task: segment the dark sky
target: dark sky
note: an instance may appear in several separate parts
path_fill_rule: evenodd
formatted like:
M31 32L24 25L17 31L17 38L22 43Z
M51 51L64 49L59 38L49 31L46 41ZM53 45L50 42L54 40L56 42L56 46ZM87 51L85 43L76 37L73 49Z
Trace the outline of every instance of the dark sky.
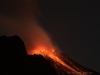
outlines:
M72 58L83 65L99 72L100 72L100 38L100 27L99 29L100 21L100 6L99 2L92 0L58 0L52 0L44 1L46 0L40 2L41 11L42 10L43 12L45 17L42 20L43 26L51 35L53 39L57 44L60 48L61 49L66 53Z
M100 72L100 59L99 61L100 55L99 57L100 49L100 32L99 28L100 22L100 2L99 2L92 0L57 0L39 0L39 4L40 8L43 13L43 16L38 20L40 21L42 25L41 25L51 36L54 41L55 42L56 42L60 49L64 51L66 53L72 58L84 66L85 66L92 69L97 71ZM8 16L12 15L16 13L15 8L12 9L12 4L10 7L8 3L8 5L4 4L0 4L0 14ZM8 9L7 11L8 7L9 6L9 11ZM10 12L14 11L13 12L13 13ZM6 9L6 12L5 10Z

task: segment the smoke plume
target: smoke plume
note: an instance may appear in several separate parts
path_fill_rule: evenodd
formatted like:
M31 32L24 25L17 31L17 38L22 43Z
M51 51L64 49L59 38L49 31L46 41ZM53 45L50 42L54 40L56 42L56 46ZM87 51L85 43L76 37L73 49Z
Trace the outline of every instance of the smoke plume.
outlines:
M63 75L63 74L65 71L67 75L68 72L72 72L76 74L74 75L88 75L81 72L84 72L82 67L82 70L81 68L76 66L71 62L67 58L66 56L66 58L62 56L62 55L58 50L58 48L54 47L54 46L51 41L47 34L46 33L39 25L40 24L37 19L37 16L41 15L40 14L40 12L38 8L37 4L35 0L8 0L10 1L6 0L4 0L0 1L0 2L2 6L1 8L0 6L0 9L2 9L0 12L0 34L5 34L3 35L10 36L17 35L23 40L28 54L40 54L50 61L54 66L57 71L58 71L59 75ZM65 63L66 62L68 63Z
M42 46L43 48L43 46L47 47L52 48L52 43L50 39L48 37L46 33L39 25L39 23L37 19L37 15L39 17L41 13L40 14L39 8L36 1L34 0L9 0L9 1L7 0L6 1L2 2L4 1L1 1L2 6L5 6L3 7L2 7L2 11L0 13L0 32L1 36L3 34L7 36L10 36L17 35L24 41L26 48L26 50L29 50L27 51L28 53L30 49L31 50L37 47L37 45Z

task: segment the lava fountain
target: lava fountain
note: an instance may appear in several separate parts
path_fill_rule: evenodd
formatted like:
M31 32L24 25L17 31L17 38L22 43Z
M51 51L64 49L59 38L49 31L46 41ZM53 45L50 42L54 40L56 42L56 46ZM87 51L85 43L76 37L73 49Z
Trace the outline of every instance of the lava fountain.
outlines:
M59 75L62 75L66 73L67 74L81 75L88 75L79 68L71 63L71 61L68 61L66 57L63 57L59 51L57 51L55 47L51 48L48 48L44 46L38 45L40 46L38 46L34 49L29 52L29 55L41 55L48 60L49 60L54 67L57 71ZM66 61L71 64L72 65L70 65L64 62Z

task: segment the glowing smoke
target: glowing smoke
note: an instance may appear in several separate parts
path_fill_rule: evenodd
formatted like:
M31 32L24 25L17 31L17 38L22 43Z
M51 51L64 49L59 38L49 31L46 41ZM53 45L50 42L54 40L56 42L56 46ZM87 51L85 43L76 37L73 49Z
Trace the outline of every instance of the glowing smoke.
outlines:
M36 1L30 0L10 0L9 2L8 0L8 4L10 1L10 8L14 9L14 11L9 13L10 17L3 14L4 15L0 16L0 25L2 33L8 36L18 35L24 42L26 47L27 53L30 54L40 54L47 58L50 58L51 61L54 61L54 65L57 70L60 71L59 69L62 68L62 70L67 71L65 72L69 71L66 69L68 69L73 72L75 72L76 75L88 75L86 74L81 74L77 71L81 71L80 72L82 71L68 61L67 58L62 57L62 55L57 51L56 53L56 49L58 50L52 43L50 39L44 30L40 27L38 23L39 23L37 19L36 20L36 15L39 14L39 11L35 9L39 9L38 8L36 4ZM64 62L64 60L66 60L74 67L72 67ZM16 13L12 15L11 13ZM13 7L14 6L16 7Z
M38 25L39 21L38 23L36 17L40 15L39 13L41 12L38 10L38 8L37 4L35 0L34 1L30 0L14 0L16 1L11 0L7 3L9 3L8 5L9 9L14 9L14 11L12 12L11 10L10 14L12 13L15 13L13 17L12 14L10 17L6 16L5 15L5 14L0 16L0 26L2 30L1 29L1 33L7 35L7 36L18 35L24 42L27 49L27 50L31 50L35 48L38 45L36 44L44 46L51 48L52 48L52 44L50 39L48 37L45 31L39 26ZM9 6L12 4L14 6ZM5 10L7 10L6 8Z

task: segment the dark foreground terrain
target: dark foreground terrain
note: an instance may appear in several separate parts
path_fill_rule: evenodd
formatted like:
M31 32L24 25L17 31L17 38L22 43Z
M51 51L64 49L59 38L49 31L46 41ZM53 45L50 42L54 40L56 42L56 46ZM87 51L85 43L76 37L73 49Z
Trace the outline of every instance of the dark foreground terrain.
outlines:
M51 66L50 62L40 55L32 55L34 56L27 55L26 50L24 44L24 42L17 36L8 37L4 36L1 36L0 39L0 75L58 75L55 69ZM92 73L88 75L100 75L100 73L98 73L94 71L89 69L89 71ZM76 65L80 66L82 65L78 65L77 63L75 63ZM68 74L63 74L66 75L70 75Z

